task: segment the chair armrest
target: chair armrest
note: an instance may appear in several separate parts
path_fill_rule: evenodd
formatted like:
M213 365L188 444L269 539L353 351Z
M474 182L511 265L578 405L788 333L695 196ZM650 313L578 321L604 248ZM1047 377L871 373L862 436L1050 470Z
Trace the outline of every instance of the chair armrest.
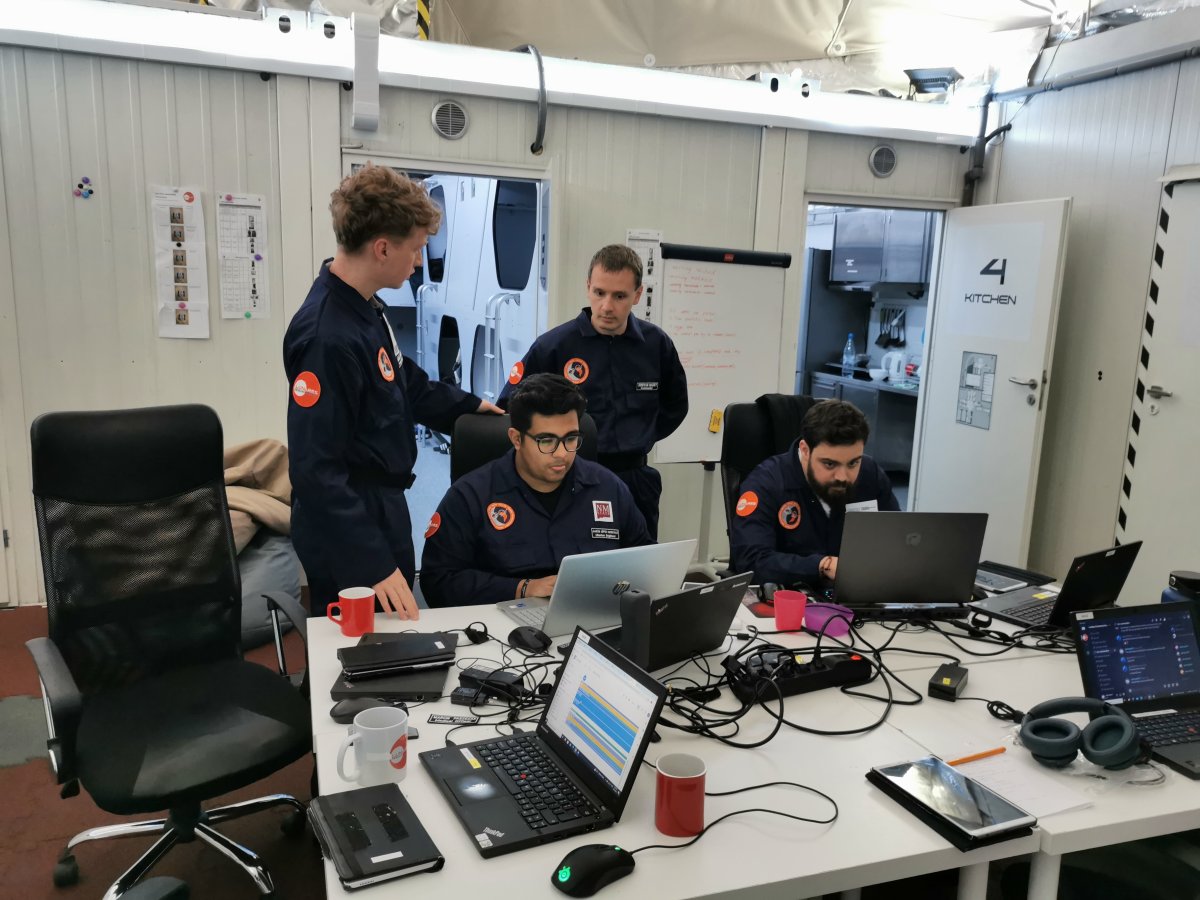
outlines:
M272 627L279 674L289 679L292 683L304 696L308 696L307 665L297 673L289 673L285 657L282 632L278 616L281 611L285 614L301 638L304 645L306 661L307 661L307 615L302 606L289 594L282 592L264 592L262 596L267 602L267 607L272 620Z
M25 644L33 657L42 687L47 714L48 739L47 744L51 759L51 765L61 785L75 779L74 751L75 737L83 707L83 697L60 651L49 638L34 638Z

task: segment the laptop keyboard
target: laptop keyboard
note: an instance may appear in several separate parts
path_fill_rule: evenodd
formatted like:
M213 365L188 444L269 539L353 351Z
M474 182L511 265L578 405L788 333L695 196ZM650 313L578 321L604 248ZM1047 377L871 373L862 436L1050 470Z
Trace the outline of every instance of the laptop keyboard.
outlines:
M1137 732L1153 746L1161 746L1200 741L1200 711L1152 717L1137 720Z
M529 607L531 606L517 607L510 606L505 608L505 612L511 617L517 620L524 625L529 625L539 629L544 625L547 611L547 607Z
M1047 603L1043 600L1035 600L1028 603L1017 606L1005 611L1009 615L1034 625L1046 625L1054 608L1054 602Z
M522 815L529 828L538 829L561 822L568 822L595 815L598 811L533 738L514 738L477 747L476 752L496 774L518 803Z

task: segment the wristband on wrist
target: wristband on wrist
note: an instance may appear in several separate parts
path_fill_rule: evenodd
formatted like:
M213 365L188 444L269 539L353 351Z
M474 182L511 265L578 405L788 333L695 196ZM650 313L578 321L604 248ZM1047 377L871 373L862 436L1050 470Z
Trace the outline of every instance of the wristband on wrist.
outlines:
M528 589L530 582L530 578L524 578L520 584L519 591L519 598L522 599L526 598L527 589Z

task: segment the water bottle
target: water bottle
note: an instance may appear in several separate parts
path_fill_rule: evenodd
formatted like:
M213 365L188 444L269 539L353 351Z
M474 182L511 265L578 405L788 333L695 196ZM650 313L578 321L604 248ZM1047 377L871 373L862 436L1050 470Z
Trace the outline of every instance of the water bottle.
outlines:
M842 355L841 368L841 376L848 378L853 377L853 372L855 364L856 352L854 344L854 333L849 333Z

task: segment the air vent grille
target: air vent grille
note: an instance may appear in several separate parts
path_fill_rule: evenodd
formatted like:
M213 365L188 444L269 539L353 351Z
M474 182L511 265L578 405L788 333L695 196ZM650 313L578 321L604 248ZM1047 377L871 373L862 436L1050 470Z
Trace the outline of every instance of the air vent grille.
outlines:
M447 139L454 140L462 137L468 127L468 117L465 108L460 104L454 101L444 101L437 104L433 109L432 120L433 125L438 134Z
M882 178L890 176L895 170L897 163L896 150L890 145L882 144L873 148L869 156L869 166L872 173L877 177Z

